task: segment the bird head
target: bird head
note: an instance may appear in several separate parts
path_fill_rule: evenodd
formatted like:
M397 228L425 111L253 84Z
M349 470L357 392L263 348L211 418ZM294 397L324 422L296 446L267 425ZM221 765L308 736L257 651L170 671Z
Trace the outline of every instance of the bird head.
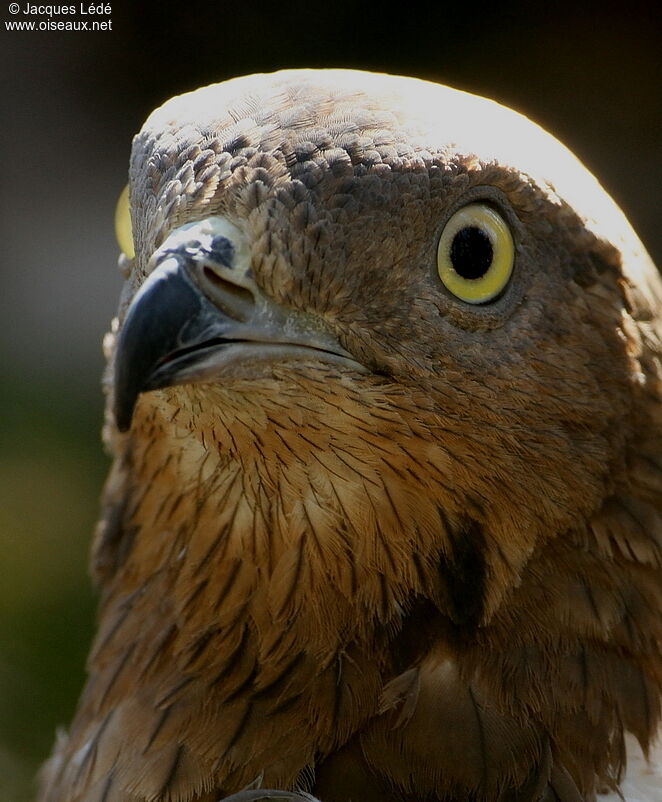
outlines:
M642 355L642 327L660 293L660 280L622 214L594 179L566 148L524 117L487 100L423 81L347 71L293 71L233 80L172 99L151 115L134 141L130 173L131 236L122 258L126 284L113 363L112 411L119 428L131 442L156 425L170 443L188 452L187 469L193 477L209 454L223 465L231 458L269 485L281 470L299 498L314 498L318 473L349 486L357 529L415 531L426 544L439 541L432 531L446 528L451 541L477 525L491 583L485 592L486 609L493 608L540 542L591 516L626 475L635 417L647 414L642 401L657 378ZM395 501L370 526L369 500L390 494ZM409 552L418 548L412 534L405 538Z

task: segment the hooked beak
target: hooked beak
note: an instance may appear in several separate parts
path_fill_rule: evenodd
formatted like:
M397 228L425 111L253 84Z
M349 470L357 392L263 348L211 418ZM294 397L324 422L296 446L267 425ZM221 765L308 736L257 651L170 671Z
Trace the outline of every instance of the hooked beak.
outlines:
M323 322L313 315L284 308L270 299L259 289L252 276L248 251L237 228L223 218L216 217L183 226L172 233L153 257L155 267L131 302L118 338L115 356L114 386L115 418L120 431L129 430L136 401L141 393L170 386L233 377L252 364L297 359L311 359L344 364L354 370L366 371L339 343Z

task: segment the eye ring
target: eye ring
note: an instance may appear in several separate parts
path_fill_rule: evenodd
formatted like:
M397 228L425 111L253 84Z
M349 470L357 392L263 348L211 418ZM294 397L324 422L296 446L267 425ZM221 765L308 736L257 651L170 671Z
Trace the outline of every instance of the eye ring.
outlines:
M515 250L513 238L507 222L492 206L477 202L463 207L453 214L446 224L441 234L437 250L437 266L439 277L446 288L456 297L469 304L485 304L497 298L509 283L514 267Z
M115 208L114 225L116 239L121 251L131 260L135 257L129 198L129 185L127 184L120 194Z

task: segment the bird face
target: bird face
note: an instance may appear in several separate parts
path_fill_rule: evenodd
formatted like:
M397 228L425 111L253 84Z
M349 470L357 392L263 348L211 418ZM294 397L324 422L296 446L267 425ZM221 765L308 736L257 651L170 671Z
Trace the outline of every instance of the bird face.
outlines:
M615 217L609 201L568 152L524 118L486 101L432 85L339 72L321 79L305 75L271 78L258 85L245 78L174 100L154 114L134 143L132 198L136 251L128 286L142 285L128 309L119 338L115 374L115 412L120 429L128 428L137 395L154 389L139 404L185 423L190 434L226 430L218 448L260 461L255 441L235 450L238 408L243 429L299 430L295 450L302 460L320 439L320 423L331 420L364 461L383 473L394 473L369 437L390 425L403 448L426 446L413 460L424 465L420 504L432 497L459 527L476 516L495 547L492 575L502 577L499 597L541 538L587 516L602 503L616 463L621 463L632 410L632 356L626 347L623 257L588 216ZM573 206L543 177L546 166L568 190ZM611 239L630 237L624 220ZM303 409L307 420L292 422L292 410ZM580 495L566 477L579 474ZM500 548L512 551L503 570ZM412 104L412 87L426 96ZM521 161L535 164L523 174ZM249 415L241 398L251 398Z

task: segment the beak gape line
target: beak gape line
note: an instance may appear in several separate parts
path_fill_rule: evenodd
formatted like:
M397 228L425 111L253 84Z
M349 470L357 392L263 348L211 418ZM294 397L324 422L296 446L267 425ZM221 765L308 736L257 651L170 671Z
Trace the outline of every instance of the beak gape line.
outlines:
M335 336L319 318L280 306L265 295L252 277L248 249L239 231L224 218L209 218L198 223L188 224L174 231L152 258L155 267L131 302L119 334L115 356L114 406L116 422L120 432L129 430L136 401L141 393L179 384L212 380L229 376L239 363L308 359L341 362L355 370L364 370L338 342Z

